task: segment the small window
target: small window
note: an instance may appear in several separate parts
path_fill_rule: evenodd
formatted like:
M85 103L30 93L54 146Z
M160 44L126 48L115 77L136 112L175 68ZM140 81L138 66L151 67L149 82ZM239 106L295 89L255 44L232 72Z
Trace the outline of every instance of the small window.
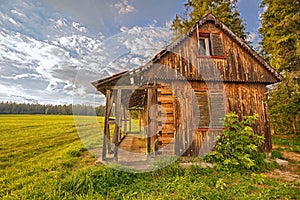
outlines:
M221 34L211 33L199 33L199 38L198 42L199 48L199 55L202 56L218 56L223 57L224 55L224 51Z

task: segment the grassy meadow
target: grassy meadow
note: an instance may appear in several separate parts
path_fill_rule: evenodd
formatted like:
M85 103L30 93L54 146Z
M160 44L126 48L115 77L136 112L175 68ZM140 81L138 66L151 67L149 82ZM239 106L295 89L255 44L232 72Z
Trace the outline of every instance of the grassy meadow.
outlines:
M209 168L205 169L195 166L184 168L177 162L165 168L153 172L143 173L129 173L115 170L100 164L96 165L94 156L88 152L85 145L96 149L96 145L101 141L101 136L88 139L84 146L80 137L89 137L89 130L98 130L91 122L96 117L81 117L79 130L83 129L79 138L74 122L73 116L37 115L0 115L0 199L300 199L300 183L295 179L286 179L275 174L276 170L284 172L284 168L273 168L266 172L239 172L231 173L219 172ZM277 156L284 156L289 152L288 143L281 144L283 139L275 138ZM295 176L299 171L300 161L292 161ZM299 143L293 143L293 153L298 154ZM98 117L97 121L103 124L103 118Z

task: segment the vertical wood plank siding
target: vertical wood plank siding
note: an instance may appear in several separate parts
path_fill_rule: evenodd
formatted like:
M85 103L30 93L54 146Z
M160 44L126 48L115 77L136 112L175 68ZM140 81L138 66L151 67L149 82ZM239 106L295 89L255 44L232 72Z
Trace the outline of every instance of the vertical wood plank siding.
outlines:
M225 34L222 34L223 38L225 54L224 58L214 57L199 57L198 52L198 45L196 32L191 35L191 36L173 49L165 54L158 60L157 65L155 65L156 78L161 79L165 79L169 71L170 73L170 68L176 70L179 76L176 78L184 77L188 80L216 80L228 82L259 82L270 83L277 82L276 78L264 67L244 49L240 47L237 43ZM219 33L222 31L213 25L208 23L202 26L200 30L209 31L213 33Z
M253 127L255 133L265 136L265 144L261 147L263 151L264 150L270 151L272 147L270 135L269 121L266 102L266 87L262 84L256 84L246 83L242 84L224 84L226 93L227 101L226 103L229 111L237 113L239 116L243 116L257 114L259 119Z
M134 72L127 73L121 85L129 85L136 84L142 81L143 85L156 85L159 89L152 89L136 91L133 95L129 92L124 91L123 95L123 99L130 99L129 107L139 106L144 108L143 119L144 117L145 132L149 136L147 148L148 152L158 149L155 143L167 141L164 135L172 135L169 130L173 130L173 135L175 135L175 154L180 155L202 156L209 152L214 144L214 138L221 134L222 127L215 118L222 117L225 113L223 106L227 112L234 112L241 116L258 114L259 119L253 128L256 134L264 134L266 139L264 145L260 148L269 152L271 149L271 143L269 123L266 102L266 85L272 83L276 83L279 79L276 74L270 72L262 61L256 58L252 51L240 43L229 34L225 33L213 23L207 22L199 27L199 32L211 33L215 39L211 42L218 50L217 56L199 56L198 49L197 32L195 31L188 37L177 44L171 45L161 54L156 55L154 59L145 66L140 68ZM156 122L154 118L159 118L158 110L153 107L156 103L160 103L160 109L165 110L167 118L167 123L163 126ZM110 80L104 79L99 90L104 87L109 91L110 87L113 87L123 74L115 75L117 78ZM201 111L198 116L192 103L196 100L198 104L197 108ZM200 129L194 119L198 117L202 120ZM108 93L107 107L111 107L110 93ZM169 91L162 87L165 84L173 90ZM125 104L117 99L116 105ZM104 139L104 149L106 153L106 143ZM158 129L167 130L166 134ZM110 110L106 110L106 118ZM211 118L212 113L217 117ZM135 80L132 84L129 79ZM167 104L173 105L168 108ZM118 92L119 97L122 92ZM173 101L170 103L163 101ZM105 129L107 129L107 119ZM103 158L107 157L104 153ZM198 94L194 93L198 90Z

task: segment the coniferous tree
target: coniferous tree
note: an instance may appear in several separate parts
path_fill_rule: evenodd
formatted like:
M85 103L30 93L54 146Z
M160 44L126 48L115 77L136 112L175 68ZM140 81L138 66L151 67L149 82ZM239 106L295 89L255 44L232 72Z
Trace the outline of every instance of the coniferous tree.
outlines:
M177 14L172 24L172 29L177 36L186 32L190 28L194 25L203 17L210 12L214 15L223 23L230 29L239 37L244 40L246 39L245 27L236 6L238 0L190 0L185 4L186 12L183 17L178 15Z
M46 105L25 103L7 102L9 101L5 102L0 102L0 114L48 114L53 115L51 114L66 115L70 115L74 114L72 109L73 105L72 104L66 105L54 105L50 104ZM94 116L92 115L104 116L105 114L105 106L99 105L101 106L95 107L90 105L86 105L78 104L79 105L74 105L75 110L75 114L82 115L87 115Z
M268 102L271 120L271 126L276 133L290 133L299 134L300 130L300 91L299 87L300 69L300 0L263 0L262 5L260 5L266 9L262 16L262 25L260 32L263 38L261 43L264 56L274 68L284 76L284 80L275 86L271 92Z
M261 6L266 8L266 9L262 17L262 26L259 32L262 34L263 38L261 43L263 48L264 53L266 57L269 61L272 66L279 72L285 71L289 72L294 71L300 71L300 0L263 0L262 4Z

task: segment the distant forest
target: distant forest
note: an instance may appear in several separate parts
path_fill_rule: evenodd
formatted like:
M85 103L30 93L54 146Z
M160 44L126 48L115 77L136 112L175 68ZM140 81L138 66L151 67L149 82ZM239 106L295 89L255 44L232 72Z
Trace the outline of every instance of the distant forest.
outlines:
M73 104L65 105L55 105L47 104L49 105L40 104L20 103L12 102L6 101L8 102L1 102L0 105L0 114L45 114L68 115L72 115L73 113L77 115L89 115L91 116L96 114L98 116L104 116L105 114L105 106L100 106L96 107L89 105L71 105Z

